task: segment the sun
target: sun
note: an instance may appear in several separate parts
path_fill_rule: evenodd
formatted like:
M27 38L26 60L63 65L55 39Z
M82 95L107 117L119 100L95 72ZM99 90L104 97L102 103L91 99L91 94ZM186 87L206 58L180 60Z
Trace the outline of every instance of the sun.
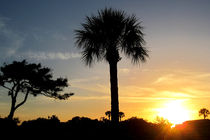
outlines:
M183 123L185 121L190 119L189 115L189 111L187 110L183 104L183 101L181 100L174 100L176 101L171 101L166 103L164 108L162 108L158 109L158 116L162 117L168 120L174 125Z

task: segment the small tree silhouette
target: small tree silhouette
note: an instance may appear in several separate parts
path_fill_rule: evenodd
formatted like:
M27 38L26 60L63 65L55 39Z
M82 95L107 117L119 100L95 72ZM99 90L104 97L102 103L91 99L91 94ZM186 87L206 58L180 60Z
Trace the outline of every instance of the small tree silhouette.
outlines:
M204 118L205 120L206 118L206 116L207 118L210 113L208 109L204 108L202 108L201 110L200 108L199 115L199 116L203 116Z
M155 121L155 125L156 124L162 127L170 128L172 126L172 122L171 124L168 119L166 119L163 117L157 116Z
M126 116L125 115L124 112L119 112L119 116L120 122L122 118Z
M107 111L106 110L105 115L108 116L109 120L111 119L111 111Z
M11 107L10 112L8 116L9 119L13 119L14 113L17 109L25 103L28 98L28 95L31 94L34 96L36 96L40 94L45 96L54 98L59 99L66 99L73 95L73 93L66 93L62 95L57 93L63 91L63 88L68 86L68 82L66 78L59 78L55 80L52 79L52 74L50 69L46 67L42 67L41 64L33 64L35 63L29 64L27 63L25 59L21 62L14 61L12 64L7 64L5 63L0 69L0 86L1 86L8 90L8 94L11 98ZM22 93L24 96L23 100L17 104L17 100L19 93Z

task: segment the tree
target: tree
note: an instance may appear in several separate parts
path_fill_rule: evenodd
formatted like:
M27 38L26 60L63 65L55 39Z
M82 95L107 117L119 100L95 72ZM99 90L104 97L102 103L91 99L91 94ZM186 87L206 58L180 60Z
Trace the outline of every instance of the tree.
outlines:
M68 86L68 82L66 78L58 78L54 81L52 77L51 69L50 69L46 67L42 67L41 64L33 64L35 63L28 64L27 60L20 61L22 62L13 61L13 63L9 64L4 63L4 64L0 69L0 86L8 90L8 94L11 98L11 107L10 112L8 116L9 119L12 119L16 110L25 103L28 98L29 94L36 96L40 94L45 96L63 100L68 98L74 94L72 93L59 94L59 92L63 91L63 88ZM23 97L24 97L22 101L17 104L17 99L19 94L22 93Z
M142 27L134 15L129 16L123 11L113 9L109 8L104 8L106 9L98 11L98 15L87 16L85 23L81 24L82 28L78 30L75 30L76 36L76 43L78 48L82 49L82 59L88 66L92 66L93 62L105 60L109 65L110 72L111 98L111 118L113 123L119 123L119 109L118 92L118 88L117 65L121 59L120 52L124 53L128 58L131 58L132 62L135 64L146 61L146 57L148 57L148 53L147 49L142 46L146 43L143 38L144 34L142 32Z
M165 128L171 128L172 124L173 123L170 123L168 119L166 119L163 117L157 116L155 122L158 126Z
M203 108L199 110L199 116L203 116L204 118L205 120L206 118L206 116L207 118L210 113L208 109L204 108Z
M105 115L108 116L108 117L110 121L111 115L111 111L107 111L106 110Z
M124 112L119 112L119 116L120 122L122 118L126 116L125 115Z

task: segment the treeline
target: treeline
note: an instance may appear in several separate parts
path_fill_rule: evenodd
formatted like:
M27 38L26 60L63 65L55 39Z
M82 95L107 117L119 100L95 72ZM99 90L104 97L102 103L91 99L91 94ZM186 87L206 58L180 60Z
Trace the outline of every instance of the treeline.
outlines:
M96 119L92 119L85 117L75 117L65 122L61 122L57 116L54 115L47 118L39 118L32 120L20 122L17 118L12 120L5 118L0 118L0 128L1 136L9 138L15 136L16 139L51 139L51 138L79 140L81 139L100 140L116 139L117 140L125 139L130 140L208 140L210 137L209 129L210 131L210 120L201 120L187 121L182 124L178 125L171 129L171 125L166 121L161 119L157 119L158 121L154 123L148 122L140 118L133 117L129 119L122 121L117 125L115 126L107 119L102 119L100 120Z
M118 139L138 140L144 139L142 140L151 139L162 139L167 131L169 131L170 127L169 125L161 123L151 123L139 118L134 117L121 122L116 126L112 125L111 121L104 119L102 120L92 119L85 117L75 117L70 120L65 122L61 122L57 117L53 115L53 116L46 118L38 118L34 120L24 121L18 125L18 119L14 120L5 119L1 118L0 121L1 132L5 131L15 133L17 137L21 137L27 135L29 135L37 138L40 137L54 138L54 137L58 138L79 139Z

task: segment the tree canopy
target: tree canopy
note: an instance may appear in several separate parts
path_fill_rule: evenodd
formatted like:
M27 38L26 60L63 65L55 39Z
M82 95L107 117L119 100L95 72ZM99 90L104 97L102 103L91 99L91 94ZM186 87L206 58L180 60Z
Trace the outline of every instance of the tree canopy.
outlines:
M108 116L108 117L110 121L111 115L111 111L107 111L106 110L105 115Z
M8 96L10 96L12 100L11 109L10 115L7 117L12 118L16 109L25 103L27 99L29 94L34 95L32 96L42 95L53 98L63 100L67 99L74 94L72 93L58 94L66 87L68 87L68 80L65 78L58 78L54 80L53 77L52 73L50 68L46 67L42 67L40 63L38 64L33 63L29 64L26 60L24 60L20 62L16 61L12 61L14 62L10 64L3 63L5 64L0 68L0 86L1 86L8 90ZM16 104L17 97L20 93L24 94L24 99L20 103Z
M204 118L205 120L206 118L206 116L207 118L210 113L208 109L204 108L203 108L199 110L199 116L203 116Z
M96 61L100 61L104 60L108 62L113 61L117 61L117 62L121 59L120 52L124 53L128 58L131 58L132 62L135 63L145 62L148 56L148 50L144 46L145 42L143 37L145 36L142 31L143 27L141 26L141 22L139 22L135 15L128 15L123 11L110 8L104 8L106 9L99 10L97 15L87 16L85 21L82 25L82 29L76 30L76 35L77 43L78 47L82 49L82 58L85 62L89 66Z

